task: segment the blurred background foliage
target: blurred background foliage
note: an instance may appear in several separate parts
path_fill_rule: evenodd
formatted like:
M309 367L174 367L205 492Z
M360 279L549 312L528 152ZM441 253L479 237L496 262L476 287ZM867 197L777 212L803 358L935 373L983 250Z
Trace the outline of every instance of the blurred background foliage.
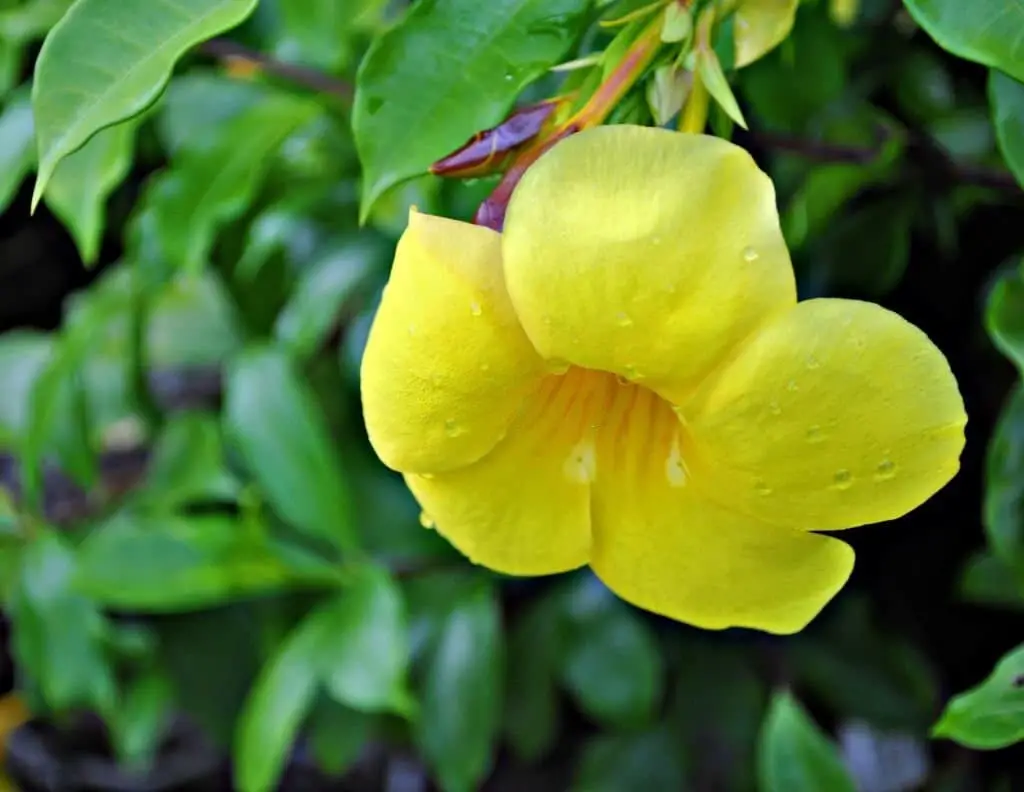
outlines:
M1024 223L1024 6L1013 0L695 0L394 0L0 0L0 572L4 649L0 729L12 788L58 790L318 789L457 792L510 790L764 792L1007 792L1024 786L1024 651L1024 538ZM462 180L428 175L429 166L521 106L570 91L591 94L654 14L666 14L662 38L681 55L655 59L608 120L673 124L709 93L710 130L749 148L773 178L802 293L877 299L925 329L951 359L971 415L962 474L933 500L900 522L846 533L859 555L852 583L802 635L782 639L740 630L708 634L641 613L618 601L587 572L542 580L506 580L473 566L427 529L402 481L378 463L365 438L358 396L358 360L409 207L468 220L496 185L496 176ZM742 12L784 23L762 58L740 64ZM719 12L711 49L700 50L699 14ZM32 215L34 172L40 172L41 202Z

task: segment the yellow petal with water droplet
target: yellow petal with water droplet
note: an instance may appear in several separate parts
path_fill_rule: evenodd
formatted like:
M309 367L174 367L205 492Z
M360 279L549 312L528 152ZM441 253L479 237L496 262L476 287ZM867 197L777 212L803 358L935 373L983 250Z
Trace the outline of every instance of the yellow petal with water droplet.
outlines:
M965 409L948 361L923 332L894 313L872 304L849 300L819 299L806 301L764 327L738 350L736 357L709 377L681 409L691 444L688 460L695 485L721 504L776 524L815 529L838 529L894 519L919 506L955 476L964 444ZM771 491L760 495L759 486Z
M780 230L773 185L745 150L720 138L626 125L614 125L584 131L558 144L527 171L512 197L502 239L508 292L528 336L543 356L629 377L627 366L644 378L644 384L671 398L687 391L725 358L733 347L764 322L795 304L795 285L788 253Z
M808 532L772 525L734 512L710 501L683 476L677 465L689 463L685 440L680 445L679 423L669 405L643 389L631 385L632 398L618 398L609 411L599 442L592 502L593 534L591 566L610 588L636 606L706 629L749 627L777 633L794 633L807 624L846 582L853 565L853 551L843 542Z
M510 429L506 438L489 454L473 465L429 478L413 475L405 476L410 489L439 532L472 561L504 574L537 575L562 572L587 564L590 548L590 487L598 471L592 423L618 387L613 380L574 369L564 376L549 376Z
M799 0L740 0L734 18L734 39L736 47L736 68L741 68L758 59L781 43L789 34L793 26Z
M369 336L362 364L361 380L364 414L371 442L384 464L403 472L440 472L471 464L495 447L524 403L545 374L544 366L520 327L503 284L500 235L482 227L412 212L409 225L398 245L392 272Z

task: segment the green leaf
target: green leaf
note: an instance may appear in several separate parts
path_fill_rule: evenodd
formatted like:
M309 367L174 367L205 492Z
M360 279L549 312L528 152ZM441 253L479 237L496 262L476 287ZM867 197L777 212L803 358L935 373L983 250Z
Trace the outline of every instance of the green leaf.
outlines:
M155 444L141 495L143 502L170 509L206 499L215 500L231 500L238 494L239 484L226 468L223 442L219 423L213 415L187 412L170 416Z
M934 736L948 738L968 747L979 750L999 749L1024 740L1024 644L1008 654L999 662L990 676L975 688L956 697L951 701L933 731Z
M262 670L248 698L239 720L234 748L235 780L240 792L270 792L275 789L299 730L315 701L320 677L323 631L316 611L292 631Z
M125 686L123 697L116 708L105 716L119 761L132 768L149 768L167 728L174 702L171 684L165 675L156 670L150 670L139 675Z
M219 227L239 216L248 208L273 159L272 155L297 128L311 120L321 109L315 102L282 94L270 96L237 116L220 129L212 145L197 151L186 151L152 185L145 199L153 211L157 231L166 260L176 267L195 273L207 264Z
M996 556L1024 580L1024 388L1019 385L1013 391L1000 416L987 449L983 506L983 522L990 546Z
M357 710L370 713L385 711L407 712L409 708L409 697L405 681L410 652L408 642L405 606L401 591L386 570L378 567L369 567L361 571L357 580L338 596L330 607L331 633L335 648L331 654L326 681L328 691L339 702Z
M219 365L241 349L245 337L241 321L226 289L215 273L205 272L195 276L186 275L171 280L154 296L146 335L147 355L151 366L161 368L196 367Z
M1024 186L1024 84L994 68L990 73L988 87L989 96L997 140L1004 159L1020 184Z
M623 792L627 790L681 790L687 788L687 775L678 738L664 728L648 732L602 735L592 739L586 746L579 762L571 792Z
M322 695L317 701L309 718L309 732L310 748L320 769L335 776L342 775L359 757L362 750L373 734L376 723L374 717L338 703Z
M350 39L353 32L353 22L374 4L377 0L346 0L340 3L336 0L284 0L280 3L281 23L279 27L281 35L274 48L276 56L285 62L306 64L310 66L332 72L338 71L346 66L353 53Z
M1016 365L1024 377L1024 262L1009 271L1004 273L990 294L985 316L985 322L988 332L997 348Z
M373 43L359 69L352 124L364 171L360 217L366 219L381 194L398 183L426 172L431 164L464 143L470 136L499 122L525 87L562 59L577 36L590 4L587 0L440 0L416 4L405 17Z
M457 601L441 623L436 645L427 661L423 683L422 708L416 724L416 738L425 758L434 771L444 792L470 792L476 789L491 768L501 715L503 640L497 603L492 588L481 586Z
M563 649L562 633L563 625L559 598L548 595L533 604L514 626L509 634L506 670L505 702L503 730L512 748L523 762L532 764L540 760L554 745L559 735L561 707L558 686L559 663Z
M75 0L25 0L14 8L0 12L0 38L21 43L30 43L44 36L64 15Z
M34 144L34 125L29 95L18 92L7 102L0 117L0 210L6 209L16 195L21 184L32 168L35 161Z
M298 358L306 358L315 353L333 325L339 321L341 310L365 284L375 265L375 246L356 242L330 252L303 271L292 297L278 316L274 332L279 341Z
M88 265L95 264L99 253L105 222L106 201L110 194L122 181L130 170L135 141L136 123L127 122L98 132L83 146L62 160L54 172L47 188L46 204L69 230L75 240L83 260Z
M919 25L944 49L959 57L1002 70L1019 80L1024 80L1024 41L1019 34L1024 27L1024 6L1014 0L972 0L968 3L961 0L904 0L905 5Z
M779 692L774 695L764 723L759 746L759 792L856 792L854 784L842 762L837 748L810 718L789 692Z
M283 352L270 348L253 348L239 356L231 365L227 374L225 417L227 431L274 508L291 525L311 535L326 539L344 549L355 548L356 536L352 523L351 497L324 418L309 386L300 378Z
M37 381L47 366L52 354L53 344L51 337L36 333L21 331L0 335L0 447L18 448L24 440L32 408L32 395Z
M572 624L563 659L562 677L583 711L601 723L612 726L635 727L649 722L661 697L664 683L663 659L653 633L637 613L612 595L592 577L584 577L571 592L570 616Z
M75 559L73 550L59 534L43 529L23 552L19 579L14 589L10 609L14 625L13 648L17 664L28 671L39 686L46 703L55 710L62 711L78 706L94 707L103 712L111 711L115 694L113 674L104 650L105 622L95 604L74 589Z
M102 524L89 535L80 548L77 585L85 593L109 607L136 612L172 612L208 607L246 596L304 586L337 584L337 573L330 563L292 550L286 554L267 541L250 535L251 527L226 517L124 514Z
M266 84L248 80L240 80L212 70L198 69L172 77L156 114L156 126L162 143L172 159L214 148L226 125L272 95L273 91Z
M32 203L36 206L59 162L87 142L96 132L140 113L157 99L178 59L194 45L240 23L253 11L257 0L177 0L173 3L124 4L122 0L78 0L47 35L35 67L33 101L38 147L39 171Z
M1024 585L1015 571L999 558L984 550L972 557L967 563L961 575L959 586L960 596L966 601L978 605L1015 610L1024 610Z

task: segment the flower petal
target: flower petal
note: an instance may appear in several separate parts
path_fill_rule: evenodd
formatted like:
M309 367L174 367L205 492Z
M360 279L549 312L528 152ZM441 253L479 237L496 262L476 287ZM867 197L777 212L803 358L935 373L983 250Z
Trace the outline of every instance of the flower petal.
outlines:
M946 359L923 332L892 312L872 304L848 300L820 299L806 301L765 327L739 350L735 358L709 378L681 410L689 435L687 463L696 482L720 503L777 524L837 529L894 519L917 507L948 482L958 470L966 420L963 402Z
M503 237L503 253L509 294L527 335L544 357L618 374L670 395L686 389L710 370L732 347L774 314L795 304L794 274L780 229L772 183L742 148L715 137L624 125L586 130L557 144L528 170L511 199Z
M435 524L438 531L471 560L501 573L517 575L540 575L566 571L587 564L590 544L590 484L594 468L593 448L580 442L596 403L606 398L600 387L590 387L590 374L573 368L566 376L550 376L511 428L506 439L484 458L470 467L434 476L406 476L407 483L424 510L425 519Z
M591 567L612 590L636 606L703 628L750 627L776 633L794 633L806 625L847 581L853 565L853 551L848 545L832 538L764 523L731 511L705 499L681 468L680 426L669 405L650 393L636 387L637 394L611 411L598 445L597 470L592 506L594 534Z
M361 380L364 414L371 442L384 464L403 472L438 472L471 464L494 448L546 370L520 327L504 288L499 235L488 229L412 211L408 228L398 244L390 280L373 324L362 363Z

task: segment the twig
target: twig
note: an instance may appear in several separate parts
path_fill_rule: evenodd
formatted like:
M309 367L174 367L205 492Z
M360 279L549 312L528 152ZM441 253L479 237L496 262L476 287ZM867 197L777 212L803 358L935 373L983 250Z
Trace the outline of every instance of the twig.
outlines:
M212 58L225 61L240 61L255 65L267 73L313 91L333 95L350 102L354 95L354 88L351 83L332 76L318 70L294 64L286 63L227 39L212 39L202 43L197 47L197 51Z

